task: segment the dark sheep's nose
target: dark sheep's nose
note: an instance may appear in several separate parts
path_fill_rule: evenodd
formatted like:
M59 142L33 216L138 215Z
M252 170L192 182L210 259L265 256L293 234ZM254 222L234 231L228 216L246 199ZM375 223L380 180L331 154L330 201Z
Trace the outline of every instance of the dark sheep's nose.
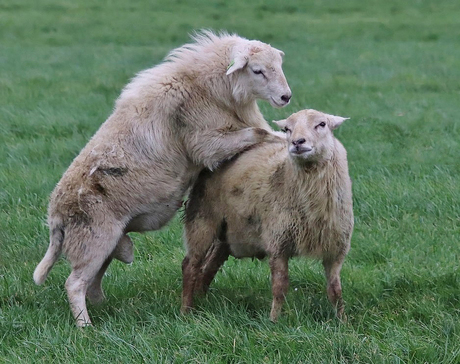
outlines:
M297 141L293 141L292 144L295 146L300 145L306 142L307 141L303 138L299 139Z
M290 101L292 95L291 94L287 94L282 96L281 95L281 100L287 103Z

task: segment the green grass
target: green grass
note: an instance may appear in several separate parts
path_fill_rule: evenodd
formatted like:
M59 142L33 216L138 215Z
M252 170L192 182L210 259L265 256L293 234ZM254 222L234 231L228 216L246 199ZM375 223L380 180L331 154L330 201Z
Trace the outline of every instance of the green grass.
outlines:
M98 362L320 363L460 363L460 161L460 47L459 2L455 0L425 1L317 1L175 1L3 0L0 9L0 362ZM31 273L47 248L46 210L49 193L75 156L110 113L122 88L136 73L161 61L169 50L188 41L188 33L201 28L224 29L252 39L260 39L286 51L285 72L293 92L292 105L278 111L261 101L261 109L268 120L283 118L300 109L312 108L351 118L336 133L348 150L356 220L351 250L341 273L348 323L337 322L326 298L324 277L319 262L294 259L290 268L291 286L280 322L272 325L268 319L271 297L267 262L230 260L216 278L208 296L198 299L196 312L187 317L180 316L182 228L178 218L162 231L142 235L134 234L136 259L133 265L112 264L104 281L108 301L97 307L88 307L96 326L83 330L75 329L63 285L70 269L66 261L60 260L43 286L34 286Z

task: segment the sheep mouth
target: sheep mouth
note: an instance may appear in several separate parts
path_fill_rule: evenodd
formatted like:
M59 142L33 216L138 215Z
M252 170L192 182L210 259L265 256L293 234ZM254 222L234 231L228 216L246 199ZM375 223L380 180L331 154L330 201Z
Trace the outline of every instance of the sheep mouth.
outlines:
M281 108L285 106L289 103L289 101L287 102L284 101L280 102L274 101L276 100L272 97L270 97L270 101L271 105L277 108Z
M314 154L314 149L312 148L302 148L296 147L292 146L294 147L289 148L289 152L292 156L296 157L300 157L307 158Z

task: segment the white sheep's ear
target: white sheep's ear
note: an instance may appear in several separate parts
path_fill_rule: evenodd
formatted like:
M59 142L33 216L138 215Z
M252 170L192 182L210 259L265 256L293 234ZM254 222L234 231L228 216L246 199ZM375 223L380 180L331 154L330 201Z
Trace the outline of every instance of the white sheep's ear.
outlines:
M277 125L282 131L285 131L285 129L287 125L287 119L282 119L284 120L275 121L274 119L273 123Z
M285 54L284 52L280 50L275 48L276 51L278 51L282 58L286 55Z
M226 75L229 75L238 70L243 68L247 65L249 58L250 57L243 57L237 56L229 65L227 69Z
M332 115L328 115L328 118L330 122L330 129L333 130L339 127L344 121L350 119L338 116Z
M247 64L249 60L249 50L246 48L242 49L240 49L235 52L235 55L233 59L230 63L227 68L226 75L229 75L238 70L244 68Z

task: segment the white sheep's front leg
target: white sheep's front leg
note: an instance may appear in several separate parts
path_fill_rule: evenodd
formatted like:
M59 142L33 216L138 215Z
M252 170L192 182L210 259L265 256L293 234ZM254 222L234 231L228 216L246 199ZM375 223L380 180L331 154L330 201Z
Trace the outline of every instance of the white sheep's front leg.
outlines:
M212 130L202 131L201 133L190 136L188 141L193 159L196 164L202 164L211 170L215 168L222 162L231 158L237 154L252 146L261 142L278 142L283 139L273 132L260 128L252 128L252 127L235 131L227 132Z
M281 131L272 131L272 134L280 138L284 141L288 140L287 139L286 133Z
M281 312L282 306L285 300L286 295L289 287L288 264L288 258L279 256L277 257L271 257L270 262L272 289L273 300L270 315L270 321L276 322Z

